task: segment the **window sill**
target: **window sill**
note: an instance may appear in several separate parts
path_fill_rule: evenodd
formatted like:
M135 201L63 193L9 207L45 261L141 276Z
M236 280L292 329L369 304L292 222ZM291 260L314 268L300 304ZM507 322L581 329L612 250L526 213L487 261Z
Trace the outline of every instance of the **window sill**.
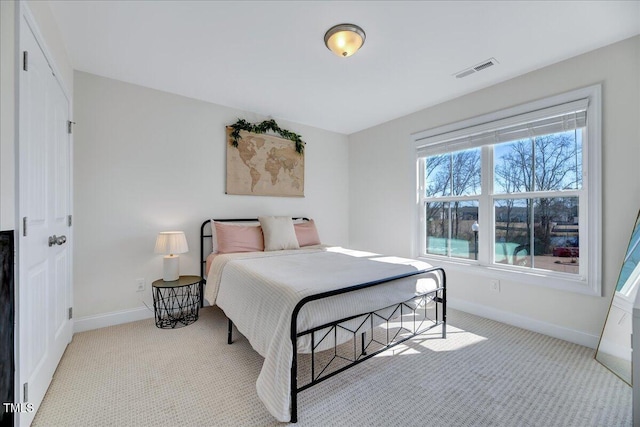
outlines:
M497 265L482 265L474 261L454 260L442 257L420 256L417 258L435 266L439 266L449 270L459 271L466 274L472 274L492 279L496 279L515 282L523 284L548 288L561 291L570 292L592 296L601 296L601 293L595 284L590 284L583 276L570 277L566 274L543 271L539 270L533 271L528 271L516 270L512 268L502 268Z

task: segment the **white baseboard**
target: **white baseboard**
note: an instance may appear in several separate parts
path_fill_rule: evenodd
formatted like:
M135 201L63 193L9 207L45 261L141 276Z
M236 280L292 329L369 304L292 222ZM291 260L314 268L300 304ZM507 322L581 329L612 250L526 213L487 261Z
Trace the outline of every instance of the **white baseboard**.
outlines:
M124 310L113 312L90 316L82 317L74 319L74 333L86 331L136 321L155 317L153 311L146 307L139 307L139 308Z
M447 303L448 307L511 325L595 349L599 341L599 337L579 331L566 328L513 313L458 299L448 299ZM136 321L151 318L155 315L146 307L138 308L78 318L74 320L74 333L86 331Z
M599 340L599 336L596 336L572 329L566 328L513 313L459 299L447 299L447 306L454 309L497 321L528 330L546 335L595 349Z

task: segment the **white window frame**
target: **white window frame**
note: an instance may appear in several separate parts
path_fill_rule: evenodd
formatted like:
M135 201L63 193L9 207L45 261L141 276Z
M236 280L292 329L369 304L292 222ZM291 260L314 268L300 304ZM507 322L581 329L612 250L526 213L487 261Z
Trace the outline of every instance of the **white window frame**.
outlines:
M489 277L595 296L602 296L602 253L601 160L601 85L594 85L443 126L413 134L412 139L416 154L417 182L417 237L414 256L444 267ZM500 264L493 264L494 226L494 216L493 201L510 195L492 195L492 174L482 173L482 195L465 197L480 200L479 217L479 254L478 261L426 254L424 166L425 156L462 150L474 146L464 144L448 145L446 141L494 127L498 123L508 122L517 116L534 115L538 111L585 99L588 101L586 116L587 125L582 136L583 144L583 185L582 190L567 192L567 196L576 195L580 196L579 229L581 244L579 275L531 268L526 269ZM493 171L493 146L483 145L482 150L482 171ZM527 198L529 193L511 193L514 198ZM539 197L539 192L533 197Z

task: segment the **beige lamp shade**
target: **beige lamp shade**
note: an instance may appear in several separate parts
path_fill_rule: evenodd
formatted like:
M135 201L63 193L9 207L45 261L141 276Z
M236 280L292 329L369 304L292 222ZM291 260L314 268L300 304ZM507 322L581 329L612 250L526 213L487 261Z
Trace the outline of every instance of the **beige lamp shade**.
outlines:
M184 232L178 231L160 232L157 238L154 253L166 254L163 261L163 281L174 281L179 279L179 258L176 254L184 253L188 252L188 246Z
M352 24L339 24L329 29L324 36L325 46L337 55L343 57L349 57L358 51L365 42L366 36L363 30L359 26Z
M154 252L161 254L179 254L188 252L188 246L184 232L180 231L168 231L164 232L160 232L157 238Z

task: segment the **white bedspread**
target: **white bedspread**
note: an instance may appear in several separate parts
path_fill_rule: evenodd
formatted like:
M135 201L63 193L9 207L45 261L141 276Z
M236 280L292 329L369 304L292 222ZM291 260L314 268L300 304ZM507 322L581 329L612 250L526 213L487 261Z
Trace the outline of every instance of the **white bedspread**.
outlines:
M212 304L218 305L265 360L256 385L258 394L268 410L280 421L290 421L290 372L292 360L290 333L292 310L301 299L310 295L430 268L429 264L419 261L333 247L318 247L309 249L216 255L209 273L204 297ZM308 303L302 309L298 317L298 331L303 331L330 321L382 308L408 299L415 295L438 287L439 280L437 274L412 276L369 288ZM299 340L298 351L305 351L304 342Z

